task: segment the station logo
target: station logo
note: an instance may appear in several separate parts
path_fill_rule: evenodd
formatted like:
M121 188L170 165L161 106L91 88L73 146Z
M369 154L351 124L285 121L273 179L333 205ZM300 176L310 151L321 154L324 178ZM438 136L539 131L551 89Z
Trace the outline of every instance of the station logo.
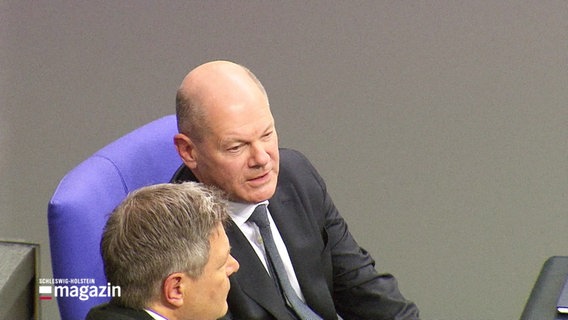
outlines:
M104 298L121 297L121 290L120 286L114 286L107 282L106 285L97 286L94 279L84 278L68 278L58 279L40 278L38 282L38 292L39 300L46 301L52 300L59 297L72 298L76 298L82 301L86 301L92 298Z

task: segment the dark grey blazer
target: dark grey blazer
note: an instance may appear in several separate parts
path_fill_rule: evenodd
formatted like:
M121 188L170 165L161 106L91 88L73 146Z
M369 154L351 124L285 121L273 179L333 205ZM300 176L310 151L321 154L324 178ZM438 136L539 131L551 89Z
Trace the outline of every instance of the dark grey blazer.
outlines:
M348 230L347 225L334 205L326 189L325 183L311 163L299 152L288 149L280 149L280 169L276 192L269 202L269 210L288 250L302 290L308 305L325 319L337 319L337 313L344 319L418 319L418 309L413 303L405 299L399 291L396 279L391 274L378 274L374 267L375 263L369 254L358 245ZM231 288L228 296L229 312L225 319L251 320L256 319L291 319L283 300L248 241L235 225L229 225L226 231L232 247L232 255L240 262L240 270L231 276ZM173 182L196 181L195 177L188 168L182 165L172 179Z
M154 320L148 313L143 310L139 310L121 307L111 302L99 305L91 309L87 315L85 320Z

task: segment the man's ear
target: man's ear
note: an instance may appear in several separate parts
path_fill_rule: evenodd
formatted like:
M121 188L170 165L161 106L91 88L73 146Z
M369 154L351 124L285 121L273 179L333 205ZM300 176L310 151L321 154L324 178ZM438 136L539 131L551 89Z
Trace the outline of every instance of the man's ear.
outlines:
M178 153L186 166L191 169L195 169L197 165L196 153L196 149L195 145L191 139L187 135L179 133L174 136L174 143L176 147Z
M167 277L164 281L163 285L163 289L164 299L170 304L178 308L182 306L184 302L184 296L186 292L187 281L186 276L182 273L173 273Z

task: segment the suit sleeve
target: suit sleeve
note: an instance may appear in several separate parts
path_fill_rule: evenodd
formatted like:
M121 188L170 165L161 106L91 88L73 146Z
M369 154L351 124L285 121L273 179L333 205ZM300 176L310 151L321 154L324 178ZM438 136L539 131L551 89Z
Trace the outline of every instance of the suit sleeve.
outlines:
M390 274L379 274L375 268L375 262L368 252L359 246L349 231L346 223L335 206L327 191L325 183L316 170L304 156L297 152L297 156L303 158L304 166L309 172L303 173L312 175L317 187L309 191L320 193L310 195L311 206L315 215L317 215L318 223L323 226L327 235L327 242L330 249L333 268L333 298L337 312L345 319L382 319L409 320L419 319L419 313L415 304L405 299L399 290L396 279ZM318 203L313 203L316 198Z

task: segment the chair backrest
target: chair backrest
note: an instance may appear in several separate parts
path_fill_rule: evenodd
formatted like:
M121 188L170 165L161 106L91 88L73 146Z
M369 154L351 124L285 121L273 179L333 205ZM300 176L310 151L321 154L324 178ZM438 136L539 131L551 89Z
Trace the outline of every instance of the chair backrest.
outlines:
M168 182L181 163L173 142L173 137L177 130L175 115L169 115L149 123L133 131L101 149L64 176L58 186L48 206L48 218L52 265L54 279L67 279L71 281L67 286L72 286L75 280L87 279L88 285L107 286L100 250L100 242L103 228L110 213L131 191L147 185ZM89 296L87 300L76 297L57 297L62 320L71 320L84 319L91 307L109 300L109 298Z

